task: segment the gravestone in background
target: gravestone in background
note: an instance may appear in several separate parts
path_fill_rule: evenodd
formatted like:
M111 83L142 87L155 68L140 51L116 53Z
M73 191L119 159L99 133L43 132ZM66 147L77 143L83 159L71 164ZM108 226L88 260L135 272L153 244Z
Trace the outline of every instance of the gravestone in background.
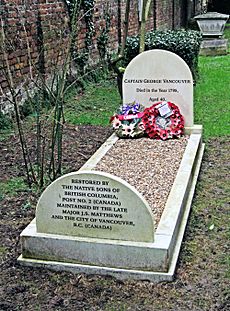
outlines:
M185 119L185 127L193 127L193 80L191 72L188 66L184 61L184 60L174 53L168 51L156 49L144 52L140 54L131 61L127 67L123 79L123 103L126 104L131 103L135 101L146 107L149 107L155 103L161 101L170 101L177 105Z
M90 171L85 172L81 171L68 174L61 177L53 182L43 193L37 205L36 216L37 232L41 233L58 234L72 236L102 238L131 241L153 242L154 234L154 225L152 211L143 197L130 185L121 179L112 175L100 172Z

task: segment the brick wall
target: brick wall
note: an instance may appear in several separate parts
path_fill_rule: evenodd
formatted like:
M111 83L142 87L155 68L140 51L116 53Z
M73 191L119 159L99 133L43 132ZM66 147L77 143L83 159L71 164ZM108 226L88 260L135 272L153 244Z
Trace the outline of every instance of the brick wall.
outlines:
M1 40L4 34L6 39L4 48L3 42L1 42L0 53L0 91L5 93L8 89L8 83L9 77L6 72L7 64L8 63L12 77L14 87L22 91L24 84L28 82L31 77L36 78L37 70L44 74L57 59L60 64L63 60L63 56L68 38L68 17L66 13L66 9L62 1L54 0L1 0L1 4L0 9L2 25L1 30ZM6 52L4 56L2 49ZM5 30L3 35L2 29Z
M41 73L47 73L56 63L61 64L65 58L69 34L69 21L66 7L63 0L0 0L0 15L3 22L4 32L6 38L5 57L0 49L0 102L5 102L1 92L6 93L8 86L5 71L7 65L5 61L6 56L10 67L15 87L22 90L24 83L28 83L29 79L36 76L37 70ZM184 10L186 10L185 4L187 0L153 0L150 9L150 17L147 23L147 30L154 29L171 29L180 27L183 23ZM104 12L108 3L110 18L109 44L108 49L112 51L116 50L118 46L119 32L119 13L118 6L119 0L95 0L94 17L95 34L90 51L90 60L95 62L98 58L97 38L105 25ZM131 5L129 31L129 35L137 34L139 29L138 10L138 0L131 0ZM84 18L79 22L79 34L77 43L79 52L83 51L85 44L86 29ZM121 29L123 26L126 0L120 0ZM0 40L2 40L2 34L1 32Z

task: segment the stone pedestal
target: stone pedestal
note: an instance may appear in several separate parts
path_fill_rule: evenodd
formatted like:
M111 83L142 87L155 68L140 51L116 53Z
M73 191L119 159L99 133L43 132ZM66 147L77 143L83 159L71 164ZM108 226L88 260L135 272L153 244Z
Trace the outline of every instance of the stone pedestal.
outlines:
M200 55L205 56L211 56L222 55L226 55L228 52L228 40L226 39L208 39L202 41L200 51Z

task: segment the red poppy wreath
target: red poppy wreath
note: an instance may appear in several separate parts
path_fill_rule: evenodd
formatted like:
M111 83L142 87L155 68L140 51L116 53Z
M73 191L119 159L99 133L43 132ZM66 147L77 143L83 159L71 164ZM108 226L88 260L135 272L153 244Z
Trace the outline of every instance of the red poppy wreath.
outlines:
M142 121L144 125L145 131L150 138L160 139L164 140L175 137L180 137L183 133L184 123L184 119L180 112L178 107L174 104L170 102L159 102L154 104L150 107L144 110L144 116L142 117Z

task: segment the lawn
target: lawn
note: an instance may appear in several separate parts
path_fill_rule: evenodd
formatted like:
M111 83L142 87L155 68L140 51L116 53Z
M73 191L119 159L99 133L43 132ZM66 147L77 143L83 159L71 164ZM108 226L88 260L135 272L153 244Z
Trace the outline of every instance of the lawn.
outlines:
M204 56L199 58L199 79L195 89L194 105L195 111L195 123L203 124L204 130L204 138L225 136L230 134L229 122L230 118L230 108L229 110L230 102L230 54L225 56L209 57Z
M66 122L70 123L74 125L78 124L82 125L83 124L109 126L109 119L113 113L117 108L120 102L120 98L117 89L115 81L111 78L110 80L101 82L97 84L88 84L88 85L83 95L78 97L73 93L69 95L65 111L65 116Z

